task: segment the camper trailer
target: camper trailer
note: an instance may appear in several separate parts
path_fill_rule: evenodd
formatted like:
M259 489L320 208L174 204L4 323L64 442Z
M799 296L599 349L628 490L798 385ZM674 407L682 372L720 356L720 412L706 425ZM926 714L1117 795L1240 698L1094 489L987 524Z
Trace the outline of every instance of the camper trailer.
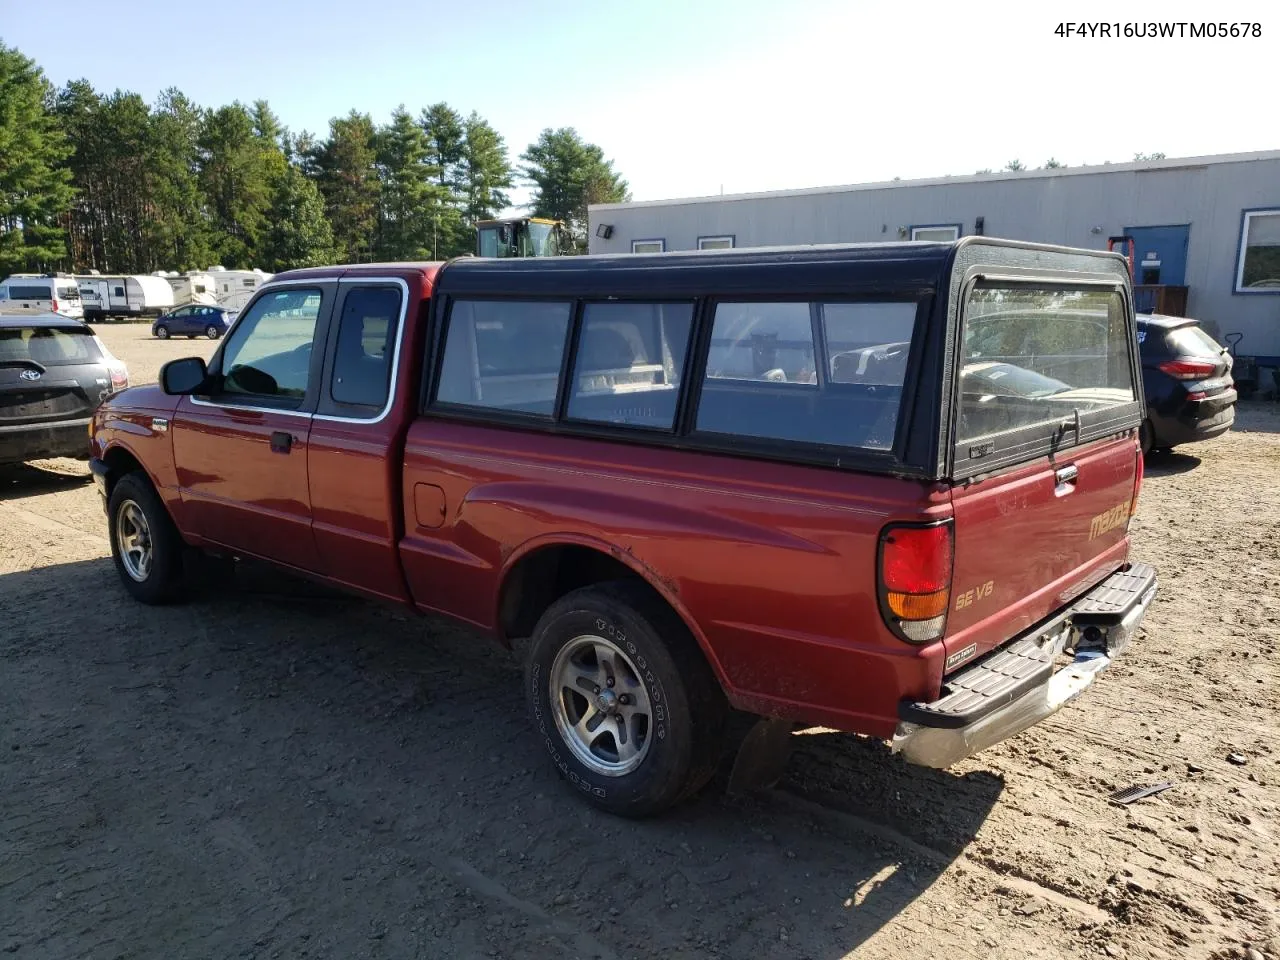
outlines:
M211 306L217 305L214 280L208 273L197 271L190 271L182 275L172 272L163 275L172 289L175 307L196 304Z
M166 279L147 275L110 275L91 274L76 276L86 319L93 319L111 316L156 316L172 308L174 304L173 291Z
M221 266L211 266L206 273L214 280L216 303L228 311L237 312L251 299L259 286L270 279L273 275L256 268L249 270L229 270Z

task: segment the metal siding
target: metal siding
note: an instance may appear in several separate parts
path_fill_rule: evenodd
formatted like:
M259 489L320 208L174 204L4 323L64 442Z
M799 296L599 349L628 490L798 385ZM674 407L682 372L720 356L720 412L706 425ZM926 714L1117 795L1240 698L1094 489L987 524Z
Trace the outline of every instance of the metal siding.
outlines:
M669 251L697 250L697 236L734 234L737 248L770 245L899 240L899 227L931 223L961 223L963 236L973 233L975 217L984 216L987 236L1100 249L1126 225L1191 224L1185 279L1190 288L1188 313L1215 326L1220 333L1243 332L1242 354L1280 357L1280 296L1233 295L1242 209L1280 207L1280 157L1268 157L1177 166L984 180L966 177L954 183L901 184L741 198L726 197L651 206L640 205L591 209L591 253L628 252L632 239L663 237ZM615 226L611 240L595 237L595 225L602 221Z

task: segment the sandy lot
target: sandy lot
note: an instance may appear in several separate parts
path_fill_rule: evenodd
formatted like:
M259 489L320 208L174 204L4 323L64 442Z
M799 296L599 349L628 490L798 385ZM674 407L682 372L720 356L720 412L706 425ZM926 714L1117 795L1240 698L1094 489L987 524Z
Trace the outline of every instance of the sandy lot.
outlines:
M0 472L0 952L20 958L225 957L833 958L1228 957L1280 959L1280 408L1252 406L1226 437L1152 461L1134 529L1136 555L1159 565L1163 590L1133 648L1088 695L1036 729L944 773L907 767L876 742L822 731L805 733L780 789L750 798L726 798L720 784L663 820L632 824L596 812L570 796L540 754L526 718L515 663L472 633L248 570L183 607L150 610L127 599L109 562L102 513L82 465L61 461ZM98 331L143 383L165 359L214 349L208 340L153 342L144 326L104 326ZM1124 785L1168 781L1176 787L1123 809L1106 796Z

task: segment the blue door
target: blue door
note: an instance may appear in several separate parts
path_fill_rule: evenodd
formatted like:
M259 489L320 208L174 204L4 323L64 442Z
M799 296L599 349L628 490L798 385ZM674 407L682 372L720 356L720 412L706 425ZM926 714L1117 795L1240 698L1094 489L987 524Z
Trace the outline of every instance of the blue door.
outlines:
M1133 281L1135 285L1185 285L1186 260L1190 225L1167 225L1165 226L1129 227L1124 230L1125 234L1134 238L1135 244L1134 250Z

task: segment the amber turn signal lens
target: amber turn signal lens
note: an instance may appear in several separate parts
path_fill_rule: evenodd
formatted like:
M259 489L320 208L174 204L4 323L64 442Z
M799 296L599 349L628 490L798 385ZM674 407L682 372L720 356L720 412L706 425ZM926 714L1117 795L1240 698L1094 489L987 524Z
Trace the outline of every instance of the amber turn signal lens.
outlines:
M911 594L896 592L887 592L886 596L887 604L894 615L904 620L925 620L940 616L946 612L949 600L949 589L944 589L932 593L922 594Z

